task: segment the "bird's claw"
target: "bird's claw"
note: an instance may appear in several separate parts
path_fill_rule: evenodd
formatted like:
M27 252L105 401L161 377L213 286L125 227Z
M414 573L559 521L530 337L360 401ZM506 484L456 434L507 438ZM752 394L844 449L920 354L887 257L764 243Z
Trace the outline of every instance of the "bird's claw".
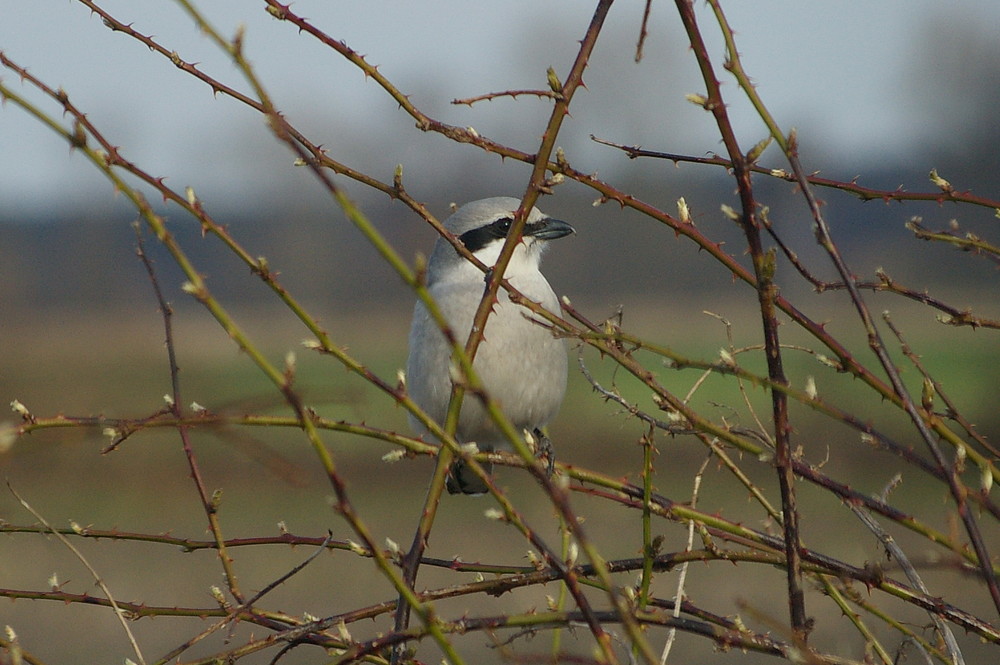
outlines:
M551 477L554 473L555 463L554 447L549 437L539 428L535 428L528 439L534 444L534 451L536 459L545 460L547 476Z

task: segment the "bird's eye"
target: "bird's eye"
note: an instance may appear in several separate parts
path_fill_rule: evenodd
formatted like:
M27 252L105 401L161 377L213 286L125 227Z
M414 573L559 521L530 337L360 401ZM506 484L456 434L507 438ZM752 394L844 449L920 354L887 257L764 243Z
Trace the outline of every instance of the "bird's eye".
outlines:
M495 221L492 225L495 230L495 234L499 237L506 237L512 225L513 219L508 217L504 217Z

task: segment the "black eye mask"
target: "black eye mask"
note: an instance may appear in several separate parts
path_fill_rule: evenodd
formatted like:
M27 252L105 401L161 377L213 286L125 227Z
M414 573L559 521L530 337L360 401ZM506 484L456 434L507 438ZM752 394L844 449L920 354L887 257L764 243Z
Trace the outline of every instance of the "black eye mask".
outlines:
M475 252L497 239L504 239L508 234L513 222L513 217L502 217L484 226L463 233L459 238L470 252ZM525 224L523 237L535 237L546 240L562 237L574 232L573 228L563 221L546 218L537 222Z
M473 253L481 249L496 239L501 239L506 237L511 227L513 220L511 217L504 217L494 221L487 225L470 230L458 237L468 250Z

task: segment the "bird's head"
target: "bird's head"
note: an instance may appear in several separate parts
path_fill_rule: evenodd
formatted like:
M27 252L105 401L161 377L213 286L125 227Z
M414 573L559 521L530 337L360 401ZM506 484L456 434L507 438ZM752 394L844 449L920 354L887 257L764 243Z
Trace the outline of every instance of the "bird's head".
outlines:
M445 221L445 227L459 238L465 247L487 266L492 266L496 263L513 223L515 213L520 204L520 200L510 197L496 197L471 202L461 207ZM568 223L547 216L536 208L532 208L526 221L520 244L516 248L506 273L512 277L520 270L537 270L542 253L548 241L566 236L576 231ZM452 245L442 238L438 241L431 259L431 270L463 264L474 269L472 265L457 253Z

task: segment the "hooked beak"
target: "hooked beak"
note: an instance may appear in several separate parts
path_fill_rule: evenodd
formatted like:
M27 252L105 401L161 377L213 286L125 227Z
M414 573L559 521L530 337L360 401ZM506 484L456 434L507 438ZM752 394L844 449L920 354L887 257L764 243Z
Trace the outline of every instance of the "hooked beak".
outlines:
M560 220L550 218L546 218L540 221L526 225L523 235L537 238L545 240L550 240L560 238L575 233L575 229L569 224Z

